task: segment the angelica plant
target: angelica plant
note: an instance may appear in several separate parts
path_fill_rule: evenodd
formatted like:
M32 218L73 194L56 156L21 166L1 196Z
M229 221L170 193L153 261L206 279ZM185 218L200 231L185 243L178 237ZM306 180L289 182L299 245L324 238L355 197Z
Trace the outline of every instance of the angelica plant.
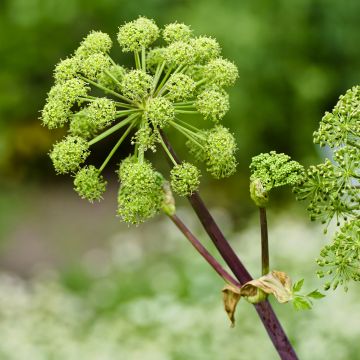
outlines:
M359 180L360 176L360 86L355 86L340 97L332 112L327 112L322 119L318 130L314 132L314 142L322 147L328 146L333 155L332 159L326 158L322 164L309 166L301 181L295 188L295 192L299 200L307 200L309 204L307 208L310 215L311 220L321 222L324 226L325 233L331 221L335 221L338 228L334 235L332 243L324 247L317 262L321 269L317 272L320 278L326 277L330 279L323 285L326 290L330 288L336 289L340 284L347 290L349 281L360 281L360 186Z

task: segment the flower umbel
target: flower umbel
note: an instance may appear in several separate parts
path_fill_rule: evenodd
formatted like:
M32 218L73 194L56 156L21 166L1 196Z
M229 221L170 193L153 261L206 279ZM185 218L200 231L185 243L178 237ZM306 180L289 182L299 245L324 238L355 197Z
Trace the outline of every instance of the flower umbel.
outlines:
M92 201L101 199L106 183L101 174L122 143L129 135L134 146L132 155L121 162L119 174L121 184L118 197L119 205L118 213L125 222L138 224L153 216L161 209L164 196L164 180L145 157L148 150L156 151L159 146L165 147L161 132L174 129L184 136L195 159L204 162L209 173L218 178L232 175L236 169L236 144L233 135L223 126L218 124L229 109L229 98L224 88L233 85L238 76L236 65L221 57L221 48L216 40L205 36L193 37L191 27L177 22L169 24L161 31L153 20L140 17L119 27L117 39L123 51L133 53L135 67L128 69L118 64L110 55L112 40L108 35L100 31L93 31L85 37L73 54L59 63L54 70L55 85L50 91L41 116L43 124L51 129L63 126L69 122L69 135L63 140L55 144L50 155L57 173L62 174L70 173L74 175L74 187L81 197ZM190 196L199 186L200 171L193 165L187 162L177 165L168 151L167 153L175 165L170 174L172 190L180 196ZM79 169L90 153L89 147L111 135L117 140L113 147L100 166L86 165ZM186 117L194 113L216 122L216 126L206 130L197 129ZM161 34L164 42L161 46L151 47Z

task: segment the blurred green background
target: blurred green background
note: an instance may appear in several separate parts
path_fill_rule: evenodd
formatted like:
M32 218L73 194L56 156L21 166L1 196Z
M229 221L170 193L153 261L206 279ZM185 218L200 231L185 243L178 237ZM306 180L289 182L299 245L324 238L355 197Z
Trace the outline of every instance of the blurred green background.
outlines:
M52 143L63 134L58 131L51 132L41 126L38 117L52 82L52 72L56 63L70 54L91 29L106 31L115 40L118 26L140 15L154 18L160 26L176 20L191 25L195 33L214 36L222 46L224 56L234 61L239 69L240 78L230 94L231 109L223 121L235 133L239 148L238 154L239 166L237 175L222 181L214 181L204 176L201 191L220 221L255 276L258 272L257 221L251 214L254 210L248 198L248 166L252 157L260 152L274 150L285 152L306 164L316 161L321 155L312 142L312 134L325 111L332 108L340 94L360 81L360 2L356 0L341 1L331 0L242 0L156 0L150 1L94 0L4 0L0 3L0 268L0 339L0 359L208 359L277 359L260 324L248 304L240 304L238 328L229 330L220 299L221 282L165 220L157 219L144 227L128 229L115 218L117 183L109 172L110 186L103 203L91 205L78 199L71 186L71 179L55 175L47 155ZM359 290L354 288L351 296L339 291L326 299L311 312L295 314L289 305L278 310L297 349L304 359L324 359L328 352L336 359L358 359L360 326L352 317L359 312L358 302ZM287 207L290 193L281 191L273 195L276 205L270 217L275 229L271 236L274 266L287 271L296 278L307 277L309 289L319 285L314 275L317 267L313 262L323 244L322 232L316 227L309 227L305 213L296 208L290 209L292 216L281 215L277 209ZM113 54L120 62L129 63L130 58L116 49ZM191 213L184 211L184 216L197 230L198 224L192 221ZM181 141L175 141L179 153L185 154Z

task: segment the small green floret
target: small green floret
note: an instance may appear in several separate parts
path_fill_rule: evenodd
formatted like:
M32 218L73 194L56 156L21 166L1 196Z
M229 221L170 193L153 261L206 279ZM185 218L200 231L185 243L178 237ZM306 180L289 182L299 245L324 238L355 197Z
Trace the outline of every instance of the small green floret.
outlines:
M141 51L142 47L147 47L153 43L159 36L159 29L153 20L143 17L139 17L138 19L127 23L119 28L118 39L119 43L121 47L124 52L135 51Z
M118 198L118 214L125 222L133 224L139 224L149 219L159 212L163 203L164 195L162 186L163 182L163 178L158 172L154 171L150 163L146 161L142 163L134 162L130 159L123 162L120 167L119 174L121 183Z
M224 91L219 89L213 88L215 89L209 89L202 92L198 97L195 104L196 108L199 113L203 115L205 119L209 118L214 121L217 121L223 118L229 109L230 105L229 104L229 98L228 94Z
M287 185L294 186L301 182L304 171L303 167L297 162L292 160L288 155L281 153L277 154L275 150L268 153L263 153L257 156L253 157L250 167L251 173L250 181L260 180L266 191L269 191L273 188Z
M193 97L196 86L195 81L189 76L185 74L179 73L171 75L166 85L166 89L168 92L166 96L169 100L176 101L183 101L189 99Z
M84 75L86 77L90 79L91 80L96 81L101 74L106 70L110 69L111 64L110 60L108 56L100 53L96 54L93 54L81 61L80 70Z
M76 77L77 73L79 70L79 59L75 57L71 57L61 61L57 64L55 68L54 73L55 82L57 83L61 83Z
M79 47L74 54L78 57L85 58L92 55L101 53L105 54L109 52L112 46L112 41L109 35L100 31L93 31L84 38Z
M222 126L216 126L216 127L206 132L206 141L204 150L207 168L207 171L214 177L218 179L230 176L235 173L237 164L235 156L235 152L237 148L234 136L230 132L229 130Z
M91 102L89 106L85 110L87 116L92 123L95 124L98 129L102 129L108 126L115 120L117 111L115 102L107 98L103 97L104 98L98 98Z
M125 74L122 81L121 86L123 94L127 97L133 100L137 100L139 101L143 100L147 96L148 96L152 88L153 77L140 70L132 70Z
M151 73L155 73L157 68L165 61L165 56L166 48L164 47L156 47L147 52L146 63L147 68Z
M107 182L103 178L98 169L95 166L91 165L90 166L86 166L78 171L74 179L74 188L81 198L89 200L92 204L95 200L99 201L102 199L102 195L105 191Z
M190 43L194 50L194 56L193 63L204 64L212 59L219 57L221 50L219 43L213 38L204 36L201 36L190 40Z
M181 196L189 196L198 189L200 183L199 179L201 175L199 169L193 165L187 162L183 162L173 167L170 173L171 179L171 187L174 192Z
M195 62L195 52L194 47L190 44L186 42L182 41L177 41L172 43L167 47L165 53L164 51L164 56L167 63L176 66L183 65L187 65L191 64Z
M178 23L177 22L166 25L163 31L163 36L164 40L168 43L170 43L178 41L188 41L192 34L192 31L189 26L186 25L182 23Z
M69 173L77 170L82 163L86 160L90 153L89 148L87 141L80 137L76 136L67 136L65 139L55 144L50 154L50 157L53 163L55 169L57 173L62 174Z
M119 65L111 65L109 69L105 69L105 72L103 72L98 76L98 80L99 84L110 90L116 91L120 91L121 90L120 85L123 78L126 72L125 68Z
M204 68L204 74L210 83L212 83L221 87L233 85L238 77L238 71L236 66L231 62L225 59L217 58L210 61Z
M85 110L81 110L81 111L73 115L73 116L70 123L69 131L71 135L81 137L85 139L89 139L93 137L96 133L98 130L97 124L94 123L87 115Z
M173 120L175 116L175 111L173 106L170 101L163 97L156 97L151 99L147 103L147 108L145 112L145 115L148 121L149 121L154 125L152 126L162 128L169 123L169 121Z

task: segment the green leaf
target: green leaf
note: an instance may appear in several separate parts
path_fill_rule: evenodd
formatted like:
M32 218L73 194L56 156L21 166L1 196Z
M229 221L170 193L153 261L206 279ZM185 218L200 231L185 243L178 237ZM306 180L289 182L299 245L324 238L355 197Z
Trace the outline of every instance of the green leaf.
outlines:
M293 285L292 291L293 289L293 292L299 292L301 289L303 285L304 281L304 279L302 279L298 281Z
M325 297L326 295L323 294L316 289L305 296L315 299L320 299Z
M295 297L293 301L293 305L296 310L310 310L312 307L312 305L310 301L305 298L301 297Z

